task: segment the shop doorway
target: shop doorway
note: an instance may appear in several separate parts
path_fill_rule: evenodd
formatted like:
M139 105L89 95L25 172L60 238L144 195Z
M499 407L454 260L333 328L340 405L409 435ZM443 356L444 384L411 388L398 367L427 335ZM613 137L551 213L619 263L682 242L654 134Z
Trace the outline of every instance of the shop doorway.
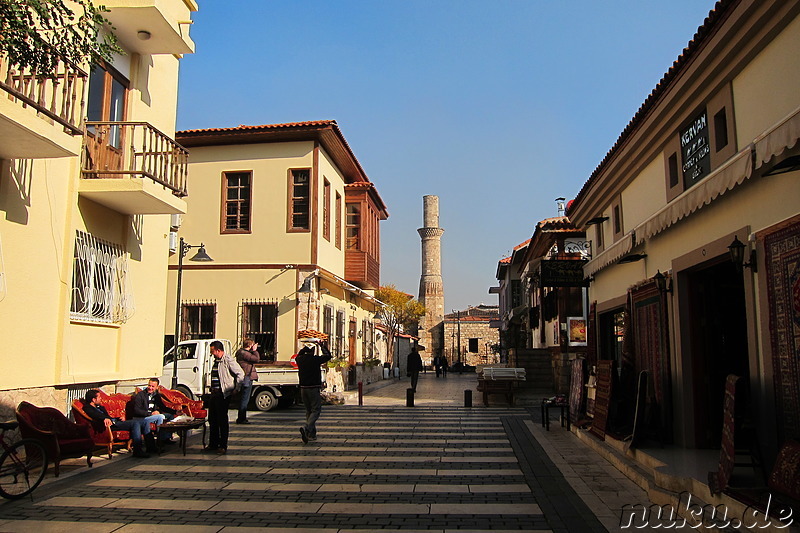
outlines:
M725 381L728 374L735 374L744 378L742 383L749 384L748 341L744 283L742 274L737 272L729 261L726 261L688 272L685 278L688 287L690 368L692 373L691 386L693 401L690 407L694 412L694 443L696 448L719 448L722 434L723 408Z

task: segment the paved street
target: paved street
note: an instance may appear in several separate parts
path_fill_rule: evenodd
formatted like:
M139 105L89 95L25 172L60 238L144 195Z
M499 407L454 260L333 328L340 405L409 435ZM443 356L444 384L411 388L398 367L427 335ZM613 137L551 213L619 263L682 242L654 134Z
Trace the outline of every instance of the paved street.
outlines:
M78 467L64 480L50 480L35 492L33 501L0 502L0 532L37 531L126 532L157 531L228 532L237 530L339 532L355 530L445 531L617 531L621 505L647 502L645 493L555 422L546 433L538 422L538 410L494 404L484 408L478 393L473 391L473 408L463 408L464 389L475 389L475 374L438 379L431 373L422 374L414 408L405 407L407 379L367 392L362 408L354 400L343 406L324 406L319 425L319 442L303 445L297 432L304 415L302 406L265 413L251 412L252 425L233 425L228 455L203 455L200 434L192 436L185 458L176 450L143 461L123 456L90 469Z

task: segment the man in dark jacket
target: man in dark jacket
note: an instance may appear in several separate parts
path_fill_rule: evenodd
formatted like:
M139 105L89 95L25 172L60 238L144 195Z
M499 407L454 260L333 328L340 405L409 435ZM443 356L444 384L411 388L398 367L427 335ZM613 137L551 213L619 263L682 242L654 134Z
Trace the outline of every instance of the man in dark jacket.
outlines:
M301 439L306 443L317 440L316 422L321 414L322 399L320 394L322 386L321 365L332 359L332 355L325 341L320 341L318 345L323 355L316 355L316 347L313 343L309 343L299 351L295 360L298 366L298 374L301 396L306 412L306 424L300 428Z
M260 355L257 349L259 345L251 339L247 338L242 342L242 348L237 351L235 355L236 360L239 364L244 372L245 376L242 383L240 403L238 411L237 424L249 424L247 417L247 408L250 399L252 388L252 383L258 380L258 373L255 365L260 359Z
M144 418L136 418L129 420L123 420L116 418L112 418L107 411L101 404L101 398L98 390L93 389L86 392L83 403L83 410L93 421L96 426L96 430L102 431L105 428L109 428L113 431L128 431L133 441L133 457L147 458L150 456L143 450L142 436L145 426Z
M416 346L415 346L409 354L407 358L407 373L411 380L411 387L414 393L416 392L419 375L423 368L422 360L420 355Z
M173 419L175 415L175 410L166 406L158 389L160 383L159 379L154 377L149 380L146 388L137 393L134 399L133 413L135 417L140 417L144 418L145 428L149 429L151 423L161 426L165 421L169 421ZM146 430L144 437L148 452L156 452L158 451L153 434ZM165 431L159 431L159 436L162 441L168 441L171 436L171 432Z

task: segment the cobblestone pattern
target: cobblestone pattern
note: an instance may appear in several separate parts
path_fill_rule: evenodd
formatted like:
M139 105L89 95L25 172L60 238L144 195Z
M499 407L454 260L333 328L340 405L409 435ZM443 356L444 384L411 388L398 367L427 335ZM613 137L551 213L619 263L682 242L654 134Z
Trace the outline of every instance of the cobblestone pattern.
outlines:
M203 454L198 436L192 437L186 457L176 450L144 461L123 457L92 469L83 468L78 476L44 484L30 500L0 503L0 531L116 531L127 524L140 526L136 531L160 531L162 526L190 526L195 531L229 531L241 527L309 530L323 528L328 532L353 530L452 531L605 531L593 513L564 479L528 429L532 413L518 408L465 408L453 405L408 408L398 405L404 400L405 384L399 384L397 392L382 391L388 407L325 406L318 425L320 442L302 445L298 430L304 413L301 407L251 415L252 425L233 426L228 455ZM458 392L447 391L430 375L445 397L458 398ZM451 380L449 387L462 387L466 380Z

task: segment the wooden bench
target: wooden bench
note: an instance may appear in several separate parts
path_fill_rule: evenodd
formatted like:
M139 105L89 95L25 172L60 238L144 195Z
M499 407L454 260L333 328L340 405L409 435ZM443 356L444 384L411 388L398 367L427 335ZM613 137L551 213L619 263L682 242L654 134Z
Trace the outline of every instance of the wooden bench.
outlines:
M525 368L486 367L481 370L478 375L478 383L477 390L483 394L483 404L488 407L488 398L490 394L504 394L509 404L513 406L513 401L514 393L518 383L525 380Z

